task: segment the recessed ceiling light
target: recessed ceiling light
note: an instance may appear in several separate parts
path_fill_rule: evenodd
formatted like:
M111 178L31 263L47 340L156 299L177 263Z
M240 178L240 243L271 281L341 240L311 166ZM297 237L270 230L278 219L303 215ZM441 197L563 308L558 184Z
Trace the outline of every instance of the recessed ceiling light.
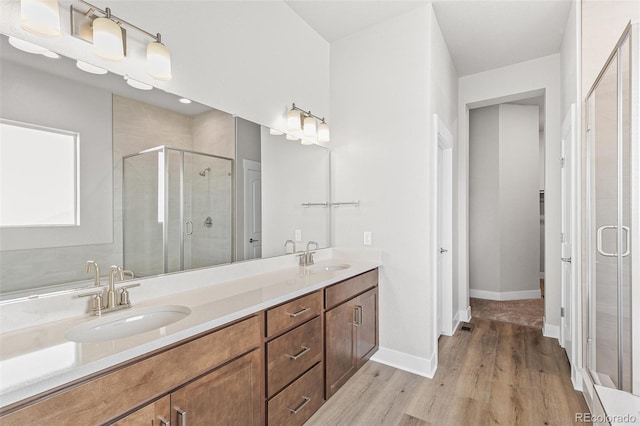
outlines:
M9 37L9 43L14 47L22 51L29 53L36 54L40 54L50 58L59 58L59 55L53 52L48 49L30 42L20 39L13 37Z
M153 89L153 86L147 84L131 78L127 76L123 76L129 86L142 90L149 90Z
M77 68L89 73L101 75L105 74L108 72L107 70L97 66L88 63L83 61L77 60L76 64Z
M179 101L180 102L184 104L189 104L193 102L189 99L185 98L180 98Z

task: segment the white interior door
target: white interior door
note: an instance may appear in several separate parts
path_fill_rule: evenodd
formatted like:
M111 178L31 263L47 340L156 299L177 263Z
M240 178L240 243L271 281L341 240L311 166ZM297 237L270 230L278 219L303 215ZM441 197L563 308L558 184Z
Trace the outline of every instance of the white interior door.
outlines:
M244 260L261 258L262 239L261 178L261 163L245 159L243 160L244 178L244 234L245 238L244 245Z
M572 202L573 196L572 183L572 165L573 161L572 148L575 141L575 105L572 105L570 111L565 118L562 128L562 135L561 184L561 258L562 262L561 281L561 318L560 343L565 348L568 358L572 361L572 313L573 289L572 256Z
M434 120L438 145L438 207L437 211L438 243L437 259L438 291L437 322L438 334L452 335L455 330L453 302L453 256L452 252L453 238L453 181L452 174L453 160L452 155L453 137L441 120L436 116Z

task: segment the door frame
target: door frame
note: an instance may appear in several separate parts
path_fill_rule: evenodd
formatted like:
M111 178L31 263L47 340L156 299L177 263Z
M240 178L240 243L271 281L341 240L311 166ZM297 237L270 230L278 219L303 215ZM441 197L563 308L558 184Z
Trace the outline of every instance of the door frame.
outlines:
M435 352L437 355L438 339L441 334L452 335L457 327L458 318L454 318L453 305L453 175L453 149L454 139L453 135L439 116L434 113L433 118L433 144L437 147L435 151L436 177L434 184L435 188L435 205L432 225L433 235L437 237L432 239L432 264L435 270L433 308L436 313L433 332ZM444 182L449 188L449 195L448 200L450 215L449 221L444 224L448 229L450 244L448 256L450 257L450 285L442 285L441 280L440 246L441 224L440 217L442 213L440 204L441 200L441 187ZM440 166L444 166L443 170L448 179L441 182Z
M248 260L251 249L247 236L250 234L249 229L249 223L250 217L247 206L247 198L249 195L249 186L248 171L250 170L261 171L261 162L245 159L243 159L243 193L244 201L243 208L244 206L243 219L243 250L244 260Z

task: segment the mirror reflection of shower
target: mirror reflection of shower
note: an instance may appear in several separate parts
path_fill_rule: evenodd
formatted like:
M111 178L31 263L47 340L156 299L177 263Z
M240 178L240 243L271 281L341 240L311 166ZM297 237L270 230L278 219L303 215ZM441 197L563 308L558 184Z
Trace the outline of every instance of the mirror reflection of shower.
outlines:
M136 271L136 275L146 276L229 263L232 259L233 185L230 177L233 160L208 154L161 146L124 157L123 205L124 263L128 269Z

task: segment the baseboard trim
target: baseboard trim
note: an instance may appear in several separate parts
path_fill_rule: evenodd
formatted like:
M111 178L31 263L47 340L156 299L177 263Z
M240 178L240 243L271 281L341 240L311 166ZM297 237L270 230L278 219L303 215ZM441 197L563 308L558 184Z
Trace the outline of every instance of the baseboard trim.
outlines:
M473 289L469 289L469 296L473 298L484 299L502 301L517 300L528 299L536 299L541 297L541 293L540 289L532 290L521 291L503 292L497 292Z
M577 369L575 367L572 363L571 366L571 379L574 389L574 390L578 391L583 392L583 378L581 372Z
M471 308L469 305L466 309L462 310L459 311L458 316L459 322L466 322L470 321L472 317L471 314ZM456 328L457 330L457 325Z
M560 332L560 327L556 325L550 324L546 322L546 318L543 318L543 336L552 338L556 338L559 342Z
M380 347L376 353L370 358L373 361L377 362L415 374L432 379L437 368L437 358L435 354L428 359L423 358L401 352L386 348Z

